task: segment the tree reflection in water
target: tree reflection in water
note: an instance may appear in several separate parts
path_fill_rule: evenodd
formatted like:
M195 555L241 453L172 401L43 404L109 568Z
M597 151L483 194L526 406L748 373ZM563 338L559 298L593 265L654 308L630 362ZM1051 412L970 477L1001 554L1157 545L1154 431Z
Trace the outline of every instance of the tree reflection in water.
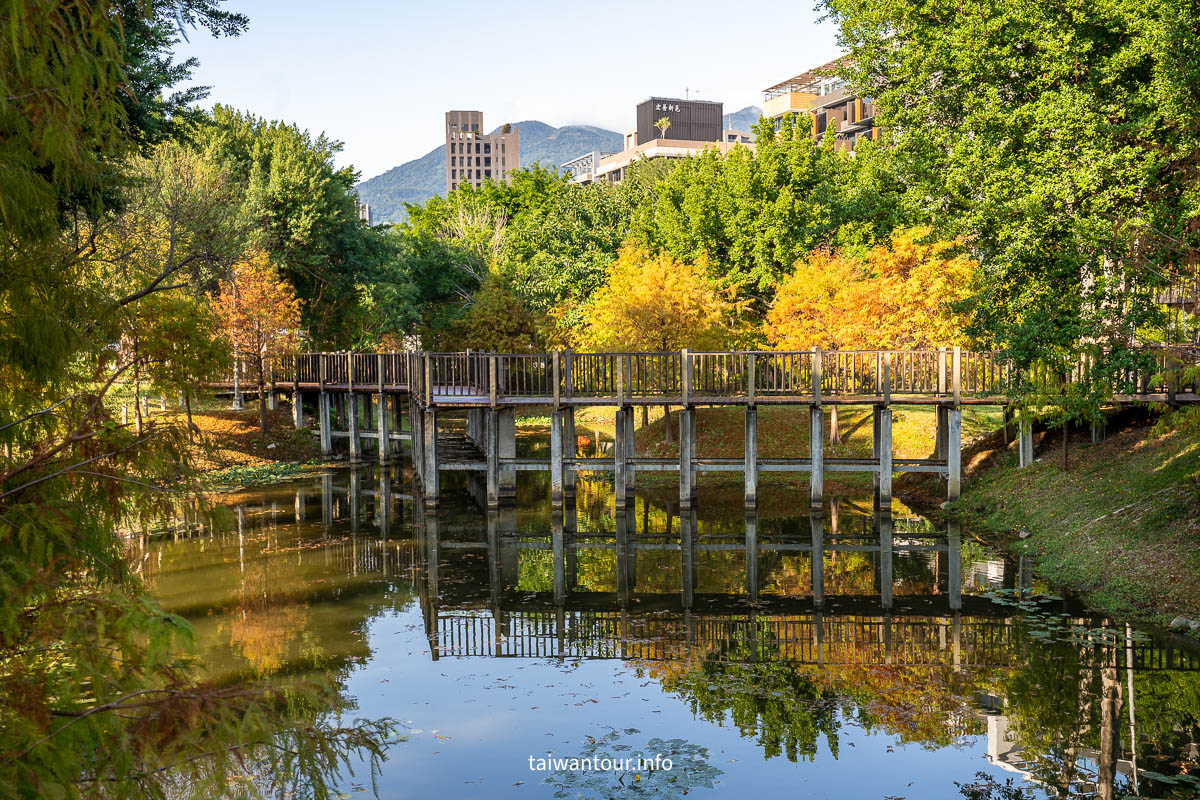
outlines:
M937 750L986 736L990 762L1047 796L1111 798L1135 789L1148 798L1191 791L1190 785L1163 782L1197 768L1200 656L1176 643L1142 638L1108 620L1090 618L1069 598L1038 606L1059 621L1048 628L1018 606L998 604L983 595L1000 588L1028 597L1036 588L1029 562L988 552L952 525L940 529L902 508L881 516L868 503L838 502L815 515L680 512L672 503L641 494L627 514L614 515L607 485L584 482L562 513L555 513L524 483L516 507L486 514L464 500L432 514L396 490L399 473L332 472L319 479L235 496L239 526L199 547L184 541L160 544L151 578L171 573L158 589L165 606L205 612L196 623L210 668L226 675L325 672L340 680L373 656L364 636L371 619L417 603L432 658L619 659L679 698L701 721L734 727L769 759L812 760L823 748L838 758L846 727L885 732L902 742ZM1075 628L1108 631L1099 644L1044 633ZM1003 783L963 785L964 797L1003 796ZM464 482L462 498L477 490Z

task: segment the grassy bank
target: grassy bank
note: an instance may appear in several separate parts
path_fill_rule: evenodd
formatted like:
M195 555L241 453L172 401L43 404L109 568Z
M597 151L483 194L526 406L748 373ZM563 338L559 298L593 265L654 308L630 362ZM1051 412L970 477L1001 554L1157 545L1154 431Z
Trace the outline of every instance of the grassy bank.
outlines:
M319 443L311 431L298 431L294 429L290 408L284 404L278 411L268 411L269 431L265 439L259 432L258 406L250 400L243 411L233 411L228 401L203 398L193 404L192 420L196 428L192 443L192 460L204 474L205 483L215 486L240 486L265 483L286 478L318 467L320 456ZM185 424L185 414L170 402L164 411L158 402L152 402L144 424ZM130 401L129 416L132 425L134 412Z
M1052 583L1078 591L1092 608L1115 616L1164 623L1175 615L1200 616L1200 437L1179 432L1155 436L1149 423L1142 421L1093 446L1088 437L1076 436L1070 442L1070 467L1062 469L1060 433L1045 436L1036 463L1027 469L1017 469L1014 445L967 483L956 509L974 527L1002 539L1015 551L1034 555L1038 573Z

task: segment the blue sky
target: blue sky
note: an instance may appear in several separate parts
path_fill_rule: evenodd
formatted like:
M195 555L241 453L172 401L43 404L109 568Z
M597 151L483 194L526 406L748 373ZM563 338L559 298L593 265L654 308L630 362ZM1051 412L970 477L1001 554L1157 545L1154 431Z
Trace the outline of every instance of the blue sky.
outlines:
M479 109L489 129L504 122L537 119L553 125L592 124L620 131L633 127L635 103L649 96L691 96L724 102L727 113L761 101L761 89L838 56L835 30L807 0L743 2L608 1L591 3L452 0L445 2L343 0L335 3L299 0L231 0L225 7L247 14L251 28L240 38L214 40L202 31L192 31L177 53L199 57L196 83L212 86L209 100L296 123L315 133L322 131L346 144L339 164L353 164L365 179L427 152L442 143L443 112L450 109Z

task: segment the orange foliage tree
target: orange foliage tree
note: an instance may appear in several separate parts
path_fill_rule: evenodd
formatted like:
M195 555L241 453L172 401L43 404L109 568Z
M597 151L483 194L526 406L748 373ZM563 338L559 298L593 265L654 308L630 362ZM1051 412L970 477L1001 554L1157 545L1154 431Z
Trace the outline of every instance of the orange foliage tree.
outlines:
M218 305L225 332L239 358L245 359L250 373L258 388L260 433L265 436L268 431L266 388L271 364L281 356L296 352L300 342L300 304L291 285L281 278L262 250L254 250L234 266L232 279L222 285Z
M774 349L801 350L813 347L853 349L924 348L953 344L959 339L967 319L952 307L970 294L977 262L959 252L956 243L926 241L930 230L918 227L896 231L889 246L876 246L862 258L825 251L813 252L779 287L763 329Z

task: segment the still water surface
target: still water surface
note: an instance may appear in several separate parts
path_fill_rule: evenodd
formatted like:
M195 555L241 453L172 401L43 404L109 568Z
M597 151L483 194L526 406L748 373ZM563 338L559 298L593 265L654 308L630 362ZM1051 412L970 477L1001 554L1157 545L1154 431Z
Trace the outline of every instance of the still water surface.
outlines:
M538 476L522 477L516 509L487 514L472 500L473 486L450 480L436 515L414 502L404 473L367 467L227 495L232 520L226 530L184 528L142 545L140 567L163 604L195 625L203 659L218 680L323 673L334 679L362 717L398 719L408 737L392 746L377 785L381 798L610 797L723 797L763 790L804 798L1000 798L1007 779L1031 797L1118 797L1138 791L1144 796L1193 796L1191 785L1153 779L1196 768L1200 710L1200 656L1179 641L1153 638L1115 621L1096 619L1034 582L1028 562L991 552L966 531L934 525L902 509L880 516L867 498L841 498L815 516L788 510L801 491L763 486L759 514L743 514L739 490L701 489L698 511L681 517L676 506L645 491L626 515L614 515L608 486L584 482L564 514L552 514ZM537 771L539 758L654 757L672 758L672 770ZM342 787L349 797L371 784L362 771Z

